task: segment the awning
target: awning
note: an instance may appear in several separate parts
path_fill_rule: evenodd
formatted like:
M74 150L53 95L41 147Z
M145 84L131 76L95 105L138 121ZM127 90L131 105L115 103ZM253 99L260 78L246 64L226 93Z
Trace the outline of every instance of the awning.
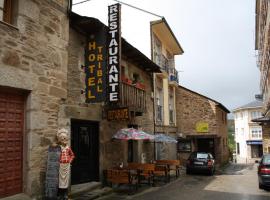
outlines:
M189 139L194 138L218 138L219 136L215 134L192 134L190 135L186 135L186 138L191 138Z
M262 140L248 140L245 142L249 145L262 145Z
M266 116L263 117L250 120L253 122L264 123L262 122L266 123L270 123L270 118L268 117L264 117Z

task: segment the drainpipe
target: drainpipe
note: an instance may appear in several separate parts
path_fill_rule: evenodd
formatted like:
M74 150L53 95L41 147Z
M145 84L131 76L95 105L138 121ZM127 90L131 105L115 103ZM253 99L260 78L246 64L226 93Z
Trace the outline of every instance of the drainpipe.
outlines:
M154 73L150 74L152 75L152 83L153 99L153 122L154 128L153 126L154 134L155 136L156 128L155 120L156 116L155 103L155 77ZM154 139L154 161L156 158L156 143Z

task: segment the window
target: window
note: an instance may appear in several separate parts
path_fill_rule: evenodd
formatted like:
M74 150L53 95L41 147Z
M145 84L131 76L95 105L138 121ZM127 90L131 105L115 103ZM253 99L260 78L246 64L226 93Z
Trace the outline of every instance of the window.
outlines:
M180 152L191 152L191 141L189 140L178 140L177 147L177 151Z
M260 118L262 115L262 113L258 111L252 111L251 114L251 119L253 119Z
M261 138L262 136L262 132L261 128L257 127L251 129L251 134L252 138Z
M154 50L153 48L154 56L154 61L157 65L161 66L161 55L162 49L161 42L154 33L153 37L154 43Z
M163 104L161 96L162 92L161 89L157 89L156 102L156 120L158 121L162 121L163 119L163 106L162 106Z
M241 144L237 143L237 154L240 154L240 145Z
M173 96L170 96L169 101L169 119L170 123L174 123L174 101Z
M12 0L0 0L0 20L5 22L7 23L11 23L12 21Z

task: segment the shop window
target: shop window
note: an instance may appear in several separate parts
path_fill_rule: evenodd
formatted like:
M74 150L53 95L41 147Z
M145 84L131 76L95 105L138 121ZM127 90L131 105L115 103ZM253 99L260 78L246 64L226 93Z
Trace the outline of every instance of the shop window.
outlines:
M178 139L177 147L177 151L180 152L191 152L191 140L184 140L180 139L179 141Z

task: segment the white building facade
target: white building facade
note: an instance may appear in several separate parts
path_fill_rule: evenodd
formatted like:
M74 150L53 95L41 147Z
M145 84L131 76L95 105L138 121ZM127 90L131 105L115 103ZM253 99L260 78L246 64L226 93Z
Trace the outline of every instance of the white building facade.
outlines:
M252 102L240 107L233 110L234 115L235 129L236 156L237 163L251 163L258 158L262 156L262 127L256 123L252 122L251 120L259 118L262 116L262 106L263 106L261 101L254 101Z

